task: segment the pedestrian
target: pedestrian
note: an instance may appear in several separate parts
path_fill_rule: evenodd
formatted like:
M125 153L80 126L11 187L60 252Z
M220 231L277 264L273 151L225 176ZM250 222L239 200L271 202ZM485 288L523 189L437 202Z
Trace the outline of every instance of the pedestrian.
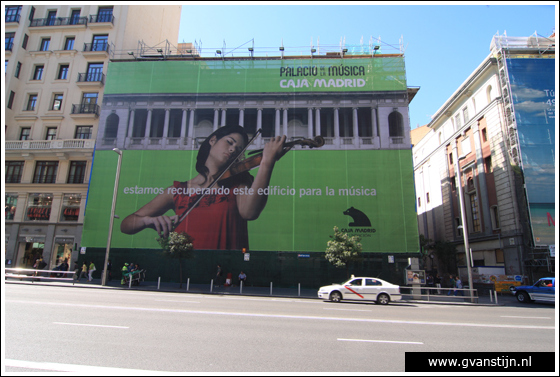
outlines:
M89 277L88 281L91 282L93 278L92 275L96 268L93 261L91 261L89 267L88 274L89 272Z
M246 274L242 271L241 271L238 277L240 285L242 284L245 285L246 278L247 278Z
M82 277L82 276L86 278L87 281L88 277L88 267L86 262L84 261L83 263L81 272L79 278L76 280L80 281Z
M441 294L441 289L440 291L441 285L441 278L438 273L437 275L436 273L435 279L434 277L434 282L437 288L438 288L437 293L440 294Z
M109 258L107 265L106 269L107 269L106 273L107 273L106 277L107 281L111 281L112 277L112 264L110 259Z
M449 286L450 288L447 295L451 295L452 291L452 289L456 287L456 283L454 277L453 279L453 275L449 275Z
M125 283L125 279L127 275L128 277L129 271L129 264L125 262L121 270L122 274L121 280L121 284L124 285Z
M459 290L455 290L454 296L455 295L456 297L458 292L459 294L459 295L463 296L463 292L462 290L463 286L459 276L456 276L456 282L455 280L456 288L460 289Z
M218 263L217 267L216 278L216 287L219 287L221 282L221 278L223 274L222 271L221 267Z

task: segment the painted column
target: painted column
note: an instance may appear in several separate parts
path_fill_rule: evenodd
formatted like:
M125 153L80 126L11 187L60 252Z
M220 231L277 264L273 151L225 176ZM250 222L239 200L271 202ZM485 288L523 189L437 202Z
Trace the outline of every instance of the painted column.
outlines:
M134 118L135 114L135 110L133 109L131 110L130 111L129 123L128 128L128 138L130 138L133 136Z
M283 109L283 135L288 135L288 111L287 109Z
M315 111L315 119L316 135L321 135L321 131L320 114L320 108L316 108Z
M360 145L359 131L358 122L358 109L354 107L352 111L353 131L354 141L353 143L355 147L359 147Z
M371 111L371 117L372 137L374 137L374 138L378 136L377 127L377 112L375 108L372 108Z
M258 108L257 111L257 131L260 129L262 129L262 108ZM261 148L262 144L262 132L258 137L255 144L257 145L257 148Z
M312 108L308 108L308 138L311 139L313 138L313 110Z
M170 109L166 107L165 111L164 124L162 138L165 139L168 137L169 120L170 116ZM165 142L162 144L165 145Z
M239 125L242 127L244 127L244 109L239 109Z
M226 124L226 109L222 109L221 123L221 127L224 127Z
M338 147L342 144L340 138L340 131L339 112L339 108L334 108L334 136L335 140L334 141L334 145Z
M275 135L273 136L277 136L280 135L280 109L276 109L275 112Z
M219 109L214 109L213 129L213 131L216 131L218 127L219 117Z

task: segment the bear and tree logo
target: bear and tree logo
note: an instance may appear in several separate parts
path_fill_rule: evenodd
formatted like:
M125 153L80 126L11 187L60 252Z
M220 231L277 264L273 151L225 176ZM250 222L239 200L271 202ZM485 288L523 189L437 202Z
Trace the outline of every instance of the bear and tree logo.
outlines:
M363 212L353 207L349 208L342 213L345 215L347 215L351 217L353 221L349 223L350 228L351 227L371 227L371 223L367 215Z

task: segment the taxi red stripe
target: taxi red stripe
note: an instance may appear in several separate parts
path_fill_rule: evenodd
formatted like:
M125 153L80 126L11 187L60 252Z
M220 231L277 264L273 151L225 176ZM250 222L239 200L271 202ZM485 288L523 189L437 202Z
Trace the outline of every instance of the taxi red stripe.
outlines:
M347 289L353 293L357 295L361 298L363 299L364 297L347 286L343 286Z

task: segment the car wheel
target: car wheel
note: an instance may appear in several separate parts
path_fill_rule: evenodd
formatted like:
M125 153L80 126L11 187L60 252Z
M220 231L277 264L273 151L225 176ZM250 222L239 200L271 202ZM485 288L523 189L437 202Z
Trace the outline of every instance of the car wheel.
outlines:
M383 294L378 295L377 299L377 303L382 305L386 305L389 303L390 299L390 298L387 294L381 293Z
M520 292L516 295L518 302L524 303L527 303L531 301L529 295L525 292Z
M330 294L330 300L333 302L340 302L342 300L342 296L340 292L336 291L335 291Z

